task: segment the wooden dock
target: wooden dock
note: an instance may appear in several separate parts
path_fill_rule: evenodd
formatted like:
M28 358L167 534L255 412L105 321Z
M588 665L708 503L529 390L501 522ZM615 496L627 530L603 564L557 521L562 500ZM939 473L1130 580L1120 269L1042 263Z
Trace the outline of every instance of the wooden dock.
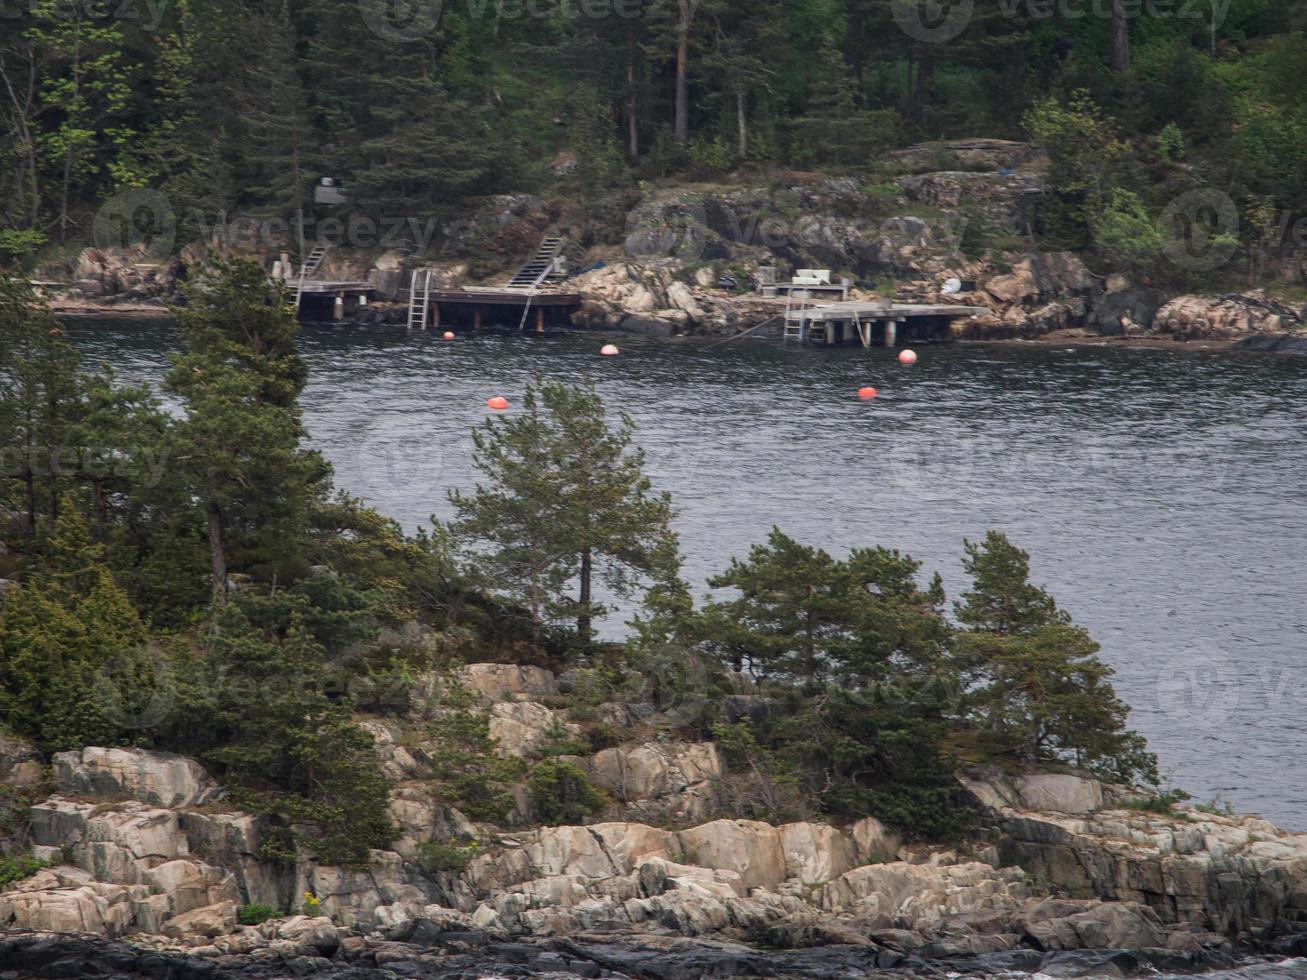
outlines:
M808 303L808 296L796 293L785 301L783 339L829 346L858 342L864 347L893 346L904 340L935 340L947 337L951 321L989 312L988 308L953 304L898 304L882 300L827 302Z

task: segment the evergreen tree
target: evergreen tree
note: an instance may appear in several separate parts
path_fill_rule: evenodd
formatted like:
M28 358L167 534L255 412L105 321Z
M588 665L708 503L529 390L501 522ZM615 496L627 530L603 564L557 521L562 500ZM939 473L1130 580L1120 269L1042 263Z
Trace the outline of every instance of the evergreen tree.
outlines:
M580 639L589 641L593 617L606 611L592 591L597 576L614 596L631 596L641 581L664 580L677 563L675 538L669 528L671 509L667 494L654 494L643 472L644 452L631 446L633 423L624 414L613 427L592 383L573 387L539 380L525 389L521 413L504 420L490 420L474 434L474 464L489 479L469 497L455 491L450 497L459 515L454 529L465 540L486 542L490 547L484 557L497 581L517 583L506 589L530 609L533 641L539 643L546 622L574 616ZM576 597L565 594L566 585L576 583Z
M848 567L822 550L801 544L773 527L766 544L752 546L747 562L733 559L727 571L708 580L711 587L737 589L739 597L725 602L709 602L703 612L703 630L711 645L725 656L735 671L747 664L760 676L782 680L817 681L825 676L851 640L856 613L856 582Z
M1142 737L1126 728L1127 706L1118 699L1109 681L1113 671L1098 659L1099 646L1059 608L1049 593L1029 583L1029 556L993 530L980 545L967 541L964 568L972 579L972 587L955 606L955 617L967 629L956 637L959 655L978 679L969 696L969 714L989 751L1031 764L1064 760L1116 780L1157 782L1157 758L1147 751Z
M144 651L145 631L133 606L108 569L103 548L94 542L85 519L71 498L66 498L50 538L49 553L39 570L8 595L0 609L0 707L11 730L33 738L44 751L59 751L94 744L121 744L142 734L122 727L119 698L134 698L138 690L149 685L150 670Z
M297 614L286 615L266 598L243 597L217 609L211 630L197 657L179 665L179 705L167 740L181 749L196 754L233 788L239 805L266 818L263 857L292 863L302 848L324 864L366 865L368 848L386 848L395 834L388 815L387 783L378 766L371 739L352 720L351 703L330 697L331 668L324 649L314 640Z
M298 400L307 372L293 345L298 325L281 285L271 281L260 266L243 260L211 268L187 289L187 305L176 310L185 347L168 375L167 388L184 400L186 413L173 432L173 448L184 484L203 507L209 545L211 585L215 600L224 598L230 567L291 581L304 569L303 541L314 508L324 494L331 470L319 453L301 447L304 434Z
M83 406L78 355L64 338L57 320L25 281L0 275L0 366L0 449L5 455L0 475L0 499L7 499L24 517L24 531L29 541L35 540L42 515L52 523L58 516L60 498L70 484L65 468L75 468L75 430Z

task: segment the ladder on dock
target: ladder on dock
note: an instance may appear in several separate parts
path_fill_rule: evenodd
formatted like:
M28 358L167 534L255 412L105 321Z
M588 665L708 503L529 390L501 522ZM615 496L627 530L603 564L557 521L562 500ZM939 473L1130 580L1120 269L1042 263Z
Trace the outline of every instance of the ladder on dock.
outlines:
M515 275L508 284L510 288L537 288L555 273L558 258L562 250L564 239L560 237L546 237L542 241L536 253Z
M806 313L806 305L810 294L807 290L787 292L782 339L786 341L794 340L801 343L806 340L808 323ZM797 310L792 306L795 299L799 301Z
M299 280L305 280L316 274L331 246L329 242L319 240L308 254L304 256L298 274Z
M430 296L433 274L432 270L427 269L413 271L410 287L407 328L410 332L416 329L425 331L430 305Z

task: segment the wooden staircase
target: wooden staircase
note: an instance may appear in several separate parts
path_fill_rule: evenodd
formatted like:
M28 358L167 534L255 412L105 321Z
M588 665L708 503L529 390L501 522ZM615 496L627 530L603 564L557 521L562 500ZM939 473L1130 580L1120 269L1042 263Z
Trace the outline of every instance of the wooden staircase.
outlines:
M430 306L430 296L433 273L429 268L422 270L414 270L410 285L407 327L410 332L414 330L425 330Z
M556 274L556 265L564 244L564 239L560 237L546 237L542 241L536 253L516 274L507 285L511 288L535 289Z

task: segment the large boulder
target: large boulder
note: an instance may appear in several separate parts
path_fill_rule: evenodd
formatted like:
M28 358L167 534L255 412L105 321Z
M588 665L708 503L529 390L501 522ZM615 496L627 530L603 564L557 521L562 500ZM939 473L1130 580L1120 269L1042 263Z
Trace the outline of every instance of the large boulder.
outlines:
M224 901L216 904L196 909L170 919L163 925L163 934L171 938L181 939L212 938L229 934L235 930L237 906L233 901Z
M788 877L786 858L779 831L775 827L758 821L740 820L717 820L679 833L677 836L688 863L703 867L729 870L737 872L747 888L773 889Z
M53 758L56 789L63 794L135 799L163 807L172 808L209 803L221 796L221 789L196 761L176 754L132 748L87 747L81 750L57 753Z
M1018 777L1014 782L1020 805L1028 810L1083 815L1090 814L1104 806L1103 786L1096 780L1065 774L1035 774Z
M557 679L553 673L543 668L523 665L490 663L468 664L456 671L456 676L459 681L490 701L521 698L529 700L544 696L558 695L559 691Z
M779 829L787 876L808 885L824 883L838 877L858 865L858 848L850 837L828 825L808 822L797 822L784 825Z
M169 896L172 915L181 915L196 909L224 902L239 903L241 899L234 876L225 870L200 862L180 858L147 870L143 876L152 893Z
M702 820L714 815L720 807L720 782L725 773L724 760L715 742L685 743L673 742L625 745L603 750L581 764L594 784L612 793L615 798L628 804L627 815L643 820L658 821L670 820L689 821Z
M848 831L856 846L857 864L868 864L895 860L902 845L900 837L889 829L875 817L865 817L853 824Z
M1069 903L1065 901L1048 901L1037 905L1025 915L1025 935L1038 947L1045 950L1081 949L1137 949L1163 947L1166 943L1166 932L1154 911L1146 906L1133 903Z
M9 929L69 933L82 933L113 937L129 932L134 920L134 902L144 896L145 888L88 881L84 884L68 887L11 889L0 894L0 931ZM29 884L56 884L41 881Z

